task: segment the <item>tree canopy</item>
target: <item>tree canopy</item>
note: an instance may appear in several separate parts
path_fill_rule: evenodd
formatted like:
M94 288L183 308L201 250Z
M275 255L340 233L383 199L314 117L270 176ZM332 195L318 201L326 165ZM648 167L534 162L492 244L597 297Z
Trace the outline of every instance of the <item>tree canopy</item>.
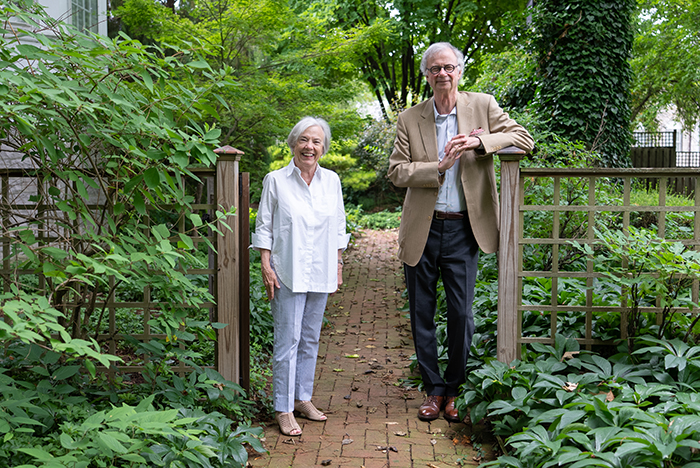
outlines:
M362 78L369 86L382 110L384 117L388 117L387 104L393 112L417 103L431 94L420 71L420 55L431 43L444 41L450 42L463 51L467 65L465 73L466 82L475 80L478 66L484 56L501 50L516 39L523 31L526 0L500 0L487 3L469 0L403 0L392 2L353 0L319 0L309 6L304 2L296 2L295 11L313 11L321 14L330 29L346 32L384 25L388 28L388 35L381 41L375 41L362 48L357 48L352 59Z
M698 51L700 47L700 5L696 2L681 0L643 0L641 4L637 20L637 30L634 45L634 53L631 63L634 73L632 92L632 118L651 130L657 129L659 112L673 105L681 122L686 130L693 128L700 117L700 55Z

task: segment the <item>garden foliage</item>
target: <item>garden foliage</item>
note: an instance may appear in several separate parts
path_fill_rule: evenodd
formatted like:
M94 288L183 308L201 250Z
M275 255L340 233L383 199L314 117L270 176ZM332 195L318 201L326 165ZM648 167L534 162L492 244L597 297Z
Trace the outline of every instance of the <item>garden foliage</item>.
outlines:
M632 22L636 3L631 0L601 1L575 1L547 0L537 2L533 13L534 37L533 45L537 58L537 91L533 106L545 120L550 131L574 141L581 141L602 154L604 167L629 167L630 125L630 85L632 77L629 61L633 39Z
M502 447L504 455L483 466L516 467L674 467L697 468L700 464L700 347L690 347L679 340L661 340L651 337L641 337L641 347L631 356L626 350L607 359L581 349L575 340L557 334L555 345L532 344L533 351L521 360L508 364L493 360L470 373L464 392L457 402L460 414L466 415L467 406L473 424L479 424L486 418L494 433L507 441Z
M213 338L216 324L197 316L212 297L204 286L186 273L188 268L203 267L199 246L210 247L208 232L221 232L232 210L223 206L209 219L192 208L197 178L189 169L192 165L209 166L215 162L220 130L201 122L212 116L218 89L234 85L226 69L216 70L185 48L166 58L157 48L150 51L124 35L114 40L79 33L46 16L37 6L4 2L0 12L0 145L21 169L4 188L1 233L5 247L3 284L5 292L0 299L0 348L0 466L80 467L99 466L241 467L247 461L246 442L263 451L256 437L262 431L238 424L250 413L243 389L193 362L194 353L173 344ZM131 342L128 352L142 357L142 381L118 375L98 374L95 368L120 362L120 357L105 353L101 342L108 300L128 291L152 296L151 328L167 338L146 343ZM173 374L171 364L184 361L195 369L187 378Z

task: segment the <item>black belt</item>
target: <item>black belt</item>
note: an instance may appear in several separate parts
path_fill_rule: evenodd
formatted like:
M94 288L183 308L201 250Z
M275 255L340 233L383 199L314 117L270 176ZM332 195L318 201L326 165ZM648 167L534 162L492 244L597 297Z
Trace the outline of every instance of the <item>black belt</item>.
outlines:
M441 220L456 220L463 219L465 215L464 214L463 212L450 212L438 211L434 211L434 219Z

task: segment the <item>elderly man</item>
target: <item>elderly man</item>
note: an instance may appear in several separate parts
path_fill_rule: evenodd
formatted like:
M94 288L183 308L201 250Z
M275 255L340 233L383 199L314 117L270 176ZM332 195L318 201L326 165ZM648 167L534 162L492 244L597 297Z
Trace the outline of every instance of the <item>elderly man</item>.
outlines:
M511 144L530 152L534 143L528 132L508 116L491 95L457 91L464 65L463 53L449 43L435 43L428 48L421 61L421 71L432 89L434 96L399 115L394 150L390 158L388 176L397 187L407 187L399 234L399 258L404 264L415 350L427 397L419 409L418 419L429 421L437 418L444 407L444 418L455 423L461 421L453 402L466 378L465 371L474 328L472 307L478 262L478 248L489 254L498 248L499 206L492 153ZM447 298L448 363L443 375L439 369L434 317L436 310L436 283L441 275Z

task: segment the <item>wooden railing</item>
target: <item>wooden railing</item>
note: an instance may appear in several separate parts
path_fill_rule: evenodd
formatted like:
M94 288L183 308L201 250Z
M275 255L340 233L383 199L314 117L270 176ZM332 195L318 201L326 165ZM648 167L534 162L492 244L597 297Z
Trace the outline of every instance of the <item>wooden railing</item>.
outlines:
M186 271L191 275L199 275L207 278L210 290L215 299L214 303L206 303L201 307L208 308L210 320L226 324L225 328L218 330L215 346L216 362L211 363L226 379L238 383L245 389L249 389L249 259L248 255L249 235L249 174L239 172L240 151L230 147L224 147L214 150L219 156L215 167L207 168L191 167L190 171L202 181L201 192L207 194L204 204L199 201L191 206L195 212L213 214L219 207L234 208L236 216L227 218L231 229L220 229L222 234L209 236L209 241L216 246L216 252L211 249L208 268ZM162 304L152 302L151 293L146 287L142 300L135 302L119 302L112 295L103 302L97 301L94 306L106 309L107 321L96 336L110 354L116 354L124 335L116 317L117 309L135 310L141 318L143 333L130 334L136 339L145 342L155 339L165 339L165 334L153 332L148 322ZM31 200L36 182L34 171L26 169L1 169L0 174L0 220L5 227L15 222L13 213L31 213L33 217L41 218L44 208ZM44 281L43 276L32 271L17 270L10 247L12 239L1 238L3 258L0 268L0 279L3 291L9 291L10 285L18 275L38 277L39 289L43 288ZM126 365L109 369L101 368L102 372L142 372L144 365ZM181 361L171 369L181 374L192 370ZM17 191L19 186L28 187L27 193L10 193L12 187ZM39 236L39 242L52 241ZM204 239L194 239L196 244ZM184 221L179 229L184 230Z
M527 343L535 342L554 343L558 317L568 313L585 314L584 334L576 339L584 346L589 348L593 345L613 343L597 338L593 333L593 314L598 313L619 313L622 321L628 310L623 297L617 307L599 307L594 305L592 286L598 276L589 260L585 271L564 271L559 268L559 253L570 246L571 239L584 243L594 243L596 223L603 219L602 213L618 213L621 218L621 229L630 227L630 213L653 213L657 219L659 237L666 238L666 217L675 212L690 212L693 216L692 237L677 240L700 251L700 193L694 192L694 206L667 206L665 196L669 180L681 177L692 179L696 187L700 177L700 168L650 169L578 169L519 168L525 152L511 147L499 153L501 164L501 228L500 232L498 301L498 359L504 363L520 357L521 347ZM532 278L547 278L552 284L552 296L547 304L522 304L523 281ZM630 194L633 182L645 179L657 179L659 189L659 204L652 206L633 206L630 202ZM576 278L585 290L585 306L575 306L558 303L557 284L563 278ZM523 251L526 246L538 245L551 249L551 269L546 271L528 271L523 268ZM524 311L535 311L549 315L551 326L549 336L522 336L522 319ZM528 236L524 225L526 216L536 212L545 213L552 218L552 229L548 238L535 238ZM525 205L525 184L536 180L551 184L553 196L548 203L540 205ZM586 222L581 226L585 234L577 239L559 237L561 217L570 212L580 212ZM569 204L561 194L567 178L587 184L587 194L583 203ZM599 201L596 196L596 185L603 184L622 184L622 197L614 205L608 200ZM694 281L691 288L692 300L698 302L698 282ZM645 307L642 311L661 314L661 307ZM625 327L620 326L620 338L625 337Z

